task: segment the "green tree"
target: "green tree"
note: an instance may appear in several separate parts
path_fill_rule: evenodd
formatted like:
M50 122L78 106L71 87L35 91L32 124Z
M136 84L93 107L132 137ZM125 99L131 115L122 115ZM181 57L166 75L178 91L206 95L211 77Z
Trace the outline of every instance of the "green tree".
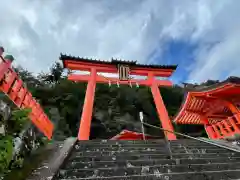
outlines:
M13 155L13 138L17 136L19 136L20 133L23 129L29 120L28 117L28 115L30 111L29 109L26 109L22 110L14 110L12 113L10 118L6 121L4 121L4 124L6 128L6 130L5 134L1 134L0 137L0 174L4 173L8 168L11 161L12 161Z

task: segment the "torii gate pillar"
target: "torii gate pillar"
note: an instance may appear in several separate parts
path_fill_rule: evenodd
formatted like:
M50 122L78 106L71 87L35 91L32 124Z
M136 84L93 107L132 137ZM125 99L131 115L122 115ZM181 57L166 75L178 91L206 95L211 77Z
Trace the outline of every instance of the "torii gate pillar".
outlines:
M157 83L153 82L155 81L154 78L153 74L149 74L148 77L148 78L151 82L151 90L155 104L158 114L160 120L162 125L162 128L169 131L174 132L174 129L170 119L164 103L160 92ZM169 140L175 140L177 139L175 134L165 131L164 130L165 137Z
M160 120L162 125L162 128L169 131L174 132L174 129L169 117L168 113L165 106L161 95L159 90L158 86L154 84L154 85L151 86L151 89L155 104L158 114ZM172 133L165 131L164 130L165 137L169 140L176 140L176 135Z
M96 69L94 68L92 68L90 78L87 85L87 88L85 96L84 104L82 114L79 131L78 135L78 139L81 140L89 140L91 125L92 116L94 100L96 84L96 74L97 76Z

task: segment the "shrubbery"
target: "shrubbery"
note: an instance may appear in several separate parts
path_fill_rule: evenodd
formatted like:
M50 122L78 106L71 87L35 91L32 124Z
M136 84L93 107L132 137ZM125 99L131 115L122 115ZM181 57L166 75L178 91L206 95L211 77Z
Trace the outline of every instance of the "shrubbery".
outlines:
M28 114L32 111L28 109L23 109L25 110L17 110L13 111L9 119L5 120L2 119L2 124L4 124L5 130L5 134L1 134L0 143L0 174L1 174L5 172L11 167L8 166L17 167L21 167L22 161L23 163L23 157L14 154L14 145L13 140L14 138L19 136L21 132L29 121L28 118Z

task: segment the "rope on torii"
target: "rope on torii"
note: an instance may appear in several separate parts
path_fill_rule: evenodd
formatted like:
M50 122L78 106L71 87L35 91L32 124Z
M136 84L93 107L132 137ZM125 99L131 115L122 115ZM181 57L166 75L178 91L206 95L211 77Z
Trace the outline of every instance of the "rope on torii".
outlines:
M112 84L111 79L105 76L101 73L97 72L97 75L101 77L102 77L108 81L108 84L110 88ZM131 79L133 79L133 77L129 77L128 83L129 81L129 86L132 88L133 87ZM121 80L117 81L116 82L118 89L120 86L120 82L119 84L120 81ZM139 87L139 85L137 81L135 84L138 89Z

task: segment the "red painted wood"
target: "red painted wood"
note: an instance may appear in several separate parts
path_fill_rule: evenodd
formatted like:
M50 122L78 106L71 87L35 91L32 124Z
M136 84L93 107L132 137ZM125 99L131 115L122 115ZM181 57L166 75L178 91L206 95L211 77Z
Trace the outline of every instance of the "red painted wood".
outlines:
M43 111L41 107L32 96L30 92L24 87L22 82L20 79L11 67L11 62L7 61L5 62L0 63L0 82L1 80L0 90L1 90L15 103L17 107L22 108L29 108L34 107L31 112L29 116L31 120L42 133L51 140L53 129L54 128L52 122L51 122Z
M3 77L4 77L6 72L8 71L11 66L11 62L7 61L8 62L2 62L0 65L0 81L2 81Z
M119 81L119 79L117 78L109 78L111 77L106 78L102 76L98 75L97 74L96 81L96 82L101 83L109 83L110 80L111 84L118 84L116 83L122 84L126 84L126 85L130 83L131 81L132 85L137 85L135 84L142 85L151 86L152 84L152 82L148 80L142 80L132 79L128 81ZM72 81L89 81L90 77L89 75L80 75L72 74L68 76L68 79ZM156 80L153 82L159 86L172 86L172 82L168 80Z
M206 124L205 129L207 133L209 138L214 139L216 139L216 137L217 139L216 134L212 126L211 125L207 125Z
M96 82L96 69L93 68L91 71L91 78L88 83L85 97L82 114L79 131L78 135L78 139L81 140L89 140L90 131L91 125L92 115L94 99L95 94Z
M222 121L221 121L223 125L223 128L227 131L228 135L228 136L232 136L234 133L235 132L231 130L231 126L227 123L226 119Z
M5 73L4 79L2 80L2 84L0 88L0 90L4 92L4 93L8 93L10 89L10 88L12 85L17 75L16 74L16 73L9 70L9 71Z
M23 105L26 107L29 105L30 101L32 98L32 97L31 93L27 92L23 101Z
M214 129L216 139L221 139L222 137L222 135L221 135L219 130L216 125L212 125L213 131Z
M174 130L167 111L162 98L159 90L158 86L153 84L151 87L151 90L154 100L158 114L160 120L162 125L163 129L168 130L173 132ZM165 135L168 140L176 140L176 135L172 133L165 131Z
M15 99L17 96L18 92L20 89L23 83L22 82L22 81L16 78L11 89L10 90L9 96L11 100L12 99L14 102L15 100Z
M240 133L240 129L237 125L233 118L231 116L230 118L229 116L228 121L231 125L233 128L235 133Z
M95 68L97 72L114 73L118 73L117 67L114 65L105 64L91 63L79 62L68 60L69 61L65 61L65 67L72 70L76 70L89 71L93 68ZM134 67L135 66L131 67L130 74L133 75L147 76L150 73L148 72L154 73L155 76L168 77L170 77L174 71L175 70L170 69L166 69L148 68L142 68Z
M218 125L219 129L221 135L217 135L217 138L222 138L239 133L240 129L240 112L236 105L240 100L239 95L240 89L240 85L232 83L226 84L207 91L199 92L188 92L185 102L180 109L180 111L174 119L174 123L189 124L204 124L205 122L201 120L200 116L203 115L209 119L209 123L212 124ZM197 114L193 119L192 113ZM220 121L220 124L215 124Z
M225 137L227 137L229 135L225 129L224 130L222 122L219 122L215 124L219 127L219 128L221 132L221 134Z
M16 101L16 105L20 108L21 108L21 106L27 92L27 89L22 86L19 91L17 97Z

